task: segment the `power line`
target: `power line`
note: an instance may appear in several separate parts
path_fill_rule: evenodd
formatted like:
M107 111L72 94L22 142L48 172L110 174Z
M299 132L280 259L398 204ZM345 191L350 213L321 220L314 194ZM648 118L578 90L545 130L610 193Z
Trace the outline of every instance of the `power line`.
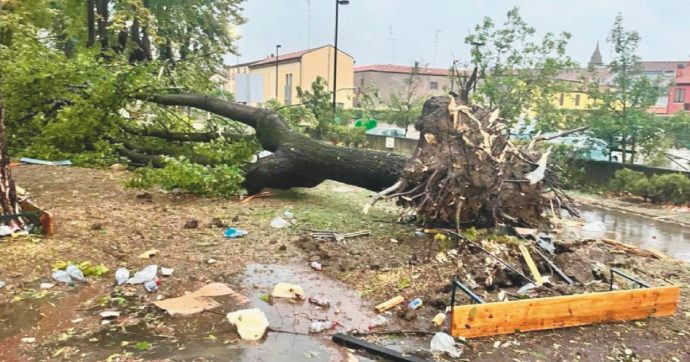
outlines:
M393 29L392 25L389 25L389 36L388 40L390 40L391 44L392 60L391 64L395 64L395 41L398 39L394 38Z

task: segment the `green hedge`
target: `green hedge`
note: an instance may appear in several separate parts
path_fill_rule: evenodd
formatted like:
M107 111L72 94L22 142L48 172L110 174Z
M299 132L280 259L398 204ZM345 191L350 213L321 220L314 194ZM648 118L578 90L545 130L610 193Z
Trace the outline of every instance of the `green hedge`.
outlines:
M651 177L644 176L644 173L627 169L623 169L616 172L615 176L609 184L610 189L620 194L626 192L643 198L654 203L670 203L680 205L690 203L690 179L686 176L682 174L673 174L655 175Z

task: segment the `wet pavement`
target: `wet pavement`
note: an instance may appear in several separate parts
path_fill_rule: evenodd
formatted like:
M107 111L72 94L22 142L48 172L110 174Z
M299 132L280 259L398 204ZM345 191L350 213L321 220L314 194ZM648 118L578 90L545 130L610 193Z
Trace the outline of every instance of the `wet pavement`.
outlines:
M681 260L690 261L690 228L675 224L654 220L648 218L613 210L608 210L590 206L581 206L580 211L584 224L576 227L566 227L566 232L576 237L593 239L608 238L635 245L645 248L653 248L661 251L668 255Z

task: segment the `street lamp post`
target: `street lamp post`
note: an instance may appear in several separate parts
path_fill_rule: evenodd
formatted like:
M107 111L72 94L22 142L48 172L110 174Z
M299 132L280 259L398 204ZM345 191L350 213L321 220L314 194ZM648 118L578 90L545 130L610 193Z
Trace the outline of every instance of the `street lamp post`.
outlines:
M336 102L337 80L337 67L338 45L338 30L339 8L340 5L345 5L349 4L349 0L336 0L335 28L335 37L334 46L335 50L334 59L334 65L333 88L333 92L332 107L335 113L336 107Z
M275 74L275 78L276 76L275 83L275 98L277 102L278 100L278 86L279 88L278 81L278 75L279 59L278 55L279 51L279 48L281 48L281 45L276 45L276 56L275 69L276 67Z

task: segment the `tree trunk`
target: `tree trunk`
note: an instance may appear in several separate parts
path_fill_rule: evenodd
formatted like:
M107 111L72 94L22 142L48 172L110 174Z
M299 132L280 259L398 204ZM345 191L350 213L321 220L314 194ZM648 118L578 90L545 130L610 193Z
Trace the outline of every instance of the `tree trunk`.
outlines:
M313 187L327 179L334 180L375 191L379 191L393 184L399 177L406 159L402 156L385 152L354 148L336 146L318 141L291 130L284 121L274 112L225 101L218 98L195 94L175 94L171 95L158 95L145 99L162 105L179 106L188 106L203 110L238 121L256 129L256 136L263 148L275 154L264 158L247 168L244 186L250 194L258 193L262 188L273 188L288 189L294 187Z
M91 47L94 45L96 36L95 23L95 0L87 0L87 22L88 36L86 46Z
M0 94L0 205L3 215L13 215L19 213L19 208L15 184L11 174L10 163L6 139L4 117L4 108L2 98L2 94ZM23 222L18 218L12 221L16 226L21 227Z
M107 27L109 19L109 13L108 6L109 0L96 0L96 8L98 17L97 21L98 27L98 34L101 45L101 52L105 52L110 48L109 35Z

